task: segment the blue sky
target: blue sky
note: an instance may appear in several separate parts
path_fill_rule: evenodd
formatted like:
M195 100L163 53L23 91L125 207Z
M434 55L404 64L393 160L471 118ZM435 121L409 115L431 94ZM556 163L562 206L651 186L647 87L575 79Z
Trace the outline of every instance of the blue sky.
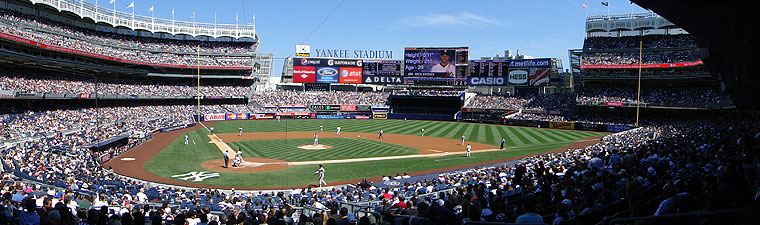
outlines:
M217 23L235 24L235 14L239 14L240 24L251 23L255 13L257 30L261 42L259 53L275 53L274 77L280 75L284 57L294 55L294 45L303 43L311 46L313 55L315 49L333 49L392 50L394 58L401 59L404 47L430 46L452 47L465 46L470 47L470 59L478 59L483 56L503 55L505 49L518 50L524 54L536 57L561 58L568 69L567 49L581 48L585 35L584 28L586 11L581 4L588 3L588 15L607 15L607 9L600 1L560 0L519 1L515 0L461 1L402 1L398 0L376 1L346 0L324 23L315 33L304 42L306 38L342 0L305 1L197 0L135 0L135 14L150 15L148 8L155 6L155 17L171 19L171 10L175 9L175 19L192 21L191 15L194 10L197 22L214 22L214 11L217 16ZM638 13L646 11L627 0L608 0L610 14ZM133 0L116 0L116 10L131 12L127 7ZM108 0L98 0L99 5L111 8ZM86 0L94 4L96 0Z

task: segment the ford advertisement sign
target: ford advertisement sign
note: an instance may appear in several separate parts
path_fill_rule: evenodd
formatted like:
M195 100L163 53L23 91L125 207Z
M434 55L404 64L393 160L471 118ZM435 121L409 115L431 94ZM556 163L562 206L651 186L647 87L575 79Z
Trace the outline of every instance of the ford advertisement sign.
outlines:
M317 67L316 70L316 82L319 83L338 83L339 81L339 71L337 67Z
M500 86L507 85L507 81L505 77L468 77L468 82L467 84L471 86Z

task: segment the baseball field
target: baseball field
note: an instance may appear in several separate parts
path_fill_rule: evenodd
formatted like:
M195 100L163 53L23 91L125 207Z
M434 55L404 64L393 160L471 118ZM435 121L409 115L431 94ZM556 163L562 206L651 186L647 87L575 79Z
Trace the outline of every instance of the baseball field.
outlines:
M597 142L600 137L609 133L550 129L456 122L384 120L271 120L243 120L239 121L204 122L205 126L214 128L213 136L203 125L157 135L151 140L110 161L106 165L119 174L157 182L194 187L251 189L284 189L317 184L317 177L314 173L320 164L324 164L327 184L334 185L358 182L362 177L378 182L382 176L403 173L417 175L495 163L542 153L586 146ZM239 150L243 160L236 166L231 166ZM472 156L466 157L466 144L472 145ZM229 155L229 161L226 167L223 157L225 150ZM499 149L500 141L503 136L506 140L504 149ZM318 146L314 145L314 134L318 134ZM337 127L341 127L341 135L336 134ZM384 133L382 139L378 137L381 129ZM324 127L324 132L319 131L320 124ZM465 135L465 146L460 140ZM189 143L185 146L185 133ZM244 134L238 133L241 126ZM424 137L420 131L425 128Z

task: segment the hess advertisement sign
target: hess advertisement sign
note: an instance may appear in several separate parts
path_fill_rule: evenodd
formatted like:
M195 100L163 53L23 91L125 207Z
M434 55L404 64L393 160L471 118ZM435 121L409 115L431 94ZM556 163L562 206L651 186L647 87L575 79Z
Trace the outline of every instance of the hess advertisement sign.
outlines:
M510 70L508 74L508 81L510 85L526 85L528 82L528 71L523 69L513 69L515 70Z

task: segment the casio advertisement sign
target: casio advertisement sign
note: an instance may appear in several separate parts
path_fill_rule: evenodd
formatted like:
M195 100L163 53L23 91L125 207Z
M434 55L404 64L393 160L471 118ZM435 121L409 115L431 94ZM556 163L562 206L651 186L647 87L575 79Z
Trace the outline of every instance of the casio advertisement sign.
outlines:
M466 84L473 86L497 86L506 85L506 78L504 77L468 77L468 83Z

